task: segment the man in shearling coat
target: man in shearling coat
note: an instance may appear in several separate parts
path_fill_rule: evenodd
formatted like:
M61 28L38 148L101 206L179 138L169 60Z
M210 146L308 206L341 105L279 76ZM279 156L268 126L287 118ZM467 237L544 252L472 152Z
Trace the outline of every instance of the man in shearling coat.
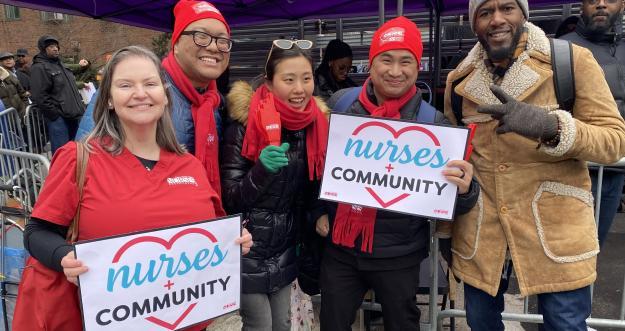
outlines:
M448 76L445 97L445 115L455 124L477 124L471 159L482 190L476 206L472 211L455 219L452 233L453 273L464 281L467 319L472 330L505 330L500 315L504 308L503 294L506 290L511 269L515 271L522 295L538 294L539 310L544 315L544 330L586 330L585 320L591 312L590 284L596 279L596 256L599 252L589 177L586 162L613 163L625 154L625 126L599 66L588 49L572 46L576 99L571 112L560 110L555 93L549 41L542 30L528 22L528 0L470 0L469 5L469 20L479 41L461 64ZM453 106L460 97L461 114L454 115ZM452 88L458 97L452 97Z

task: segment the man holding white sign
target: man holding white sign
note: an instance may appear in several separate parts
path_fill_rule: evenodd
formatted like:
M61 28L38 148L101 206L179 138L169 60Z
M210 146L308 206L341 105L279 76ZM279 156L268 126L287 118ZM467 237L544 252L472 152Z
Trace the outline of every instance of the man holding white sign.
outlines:
M340 203L328 202L327 207L328 215L321 216L317 222L317 231L323 236L329 235L321 268L320 283L322 296L321 317L321 330L351 330L351 324L367 290L373 289L383 311L385 330L419 330L419 314L415 300L420 264L427 254L429 234L428 223L424 217L413 216L385 210ZM373 36L369 56L371 75L359 92L352 89L337 91L329 101L331 109L351 114L412 121L419 120L443 124L447 123L442 115L423 103L420 94L415 87L422 50L421 35L416 25L404 17L399 17L384 24ZM430 183L429 190L436 191L435 187L442 188L445 183L458 186L458 197L455 213L467 212L476 204L480 186L472 180L473 168L468 162L461 160L444 160L440 162L434 160L441 176L440 187ZM326 164L325 182L328 175L350 179L352 174L345 169L338 170ZM392 174L399 162L388 162L388 174ZM384 197L386 207L395 199ZM422 115L430 111L430 118L423 120ZM389 129L396 138L402 134ZM345 100L349 104L343 109L339 109ZM322 189L321 197L326 198Z

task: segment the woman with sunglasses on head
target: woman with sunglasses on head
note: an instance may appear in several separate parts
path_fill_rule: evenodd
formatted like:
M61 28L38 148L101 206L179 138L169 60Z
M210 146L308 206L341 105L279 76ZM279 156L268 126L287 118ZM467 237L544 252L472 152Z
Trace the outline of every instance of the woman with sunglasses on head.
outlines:
M223 201L225 209L231 213L241 212L248 221L247 228L254 237L255 244L242 263L242 295L240 312L243 322L243 330L261 330L290 331L290 285L297 276L295 241L298 228L308 213L314 219L322 214L317 198L319 182L323 171L328 130L326 115L328 110L323 101L312 96L314 88L313 61L308 51L312 46L312 42L305 40L275 40L268 56L264 74L256 83L255 89L247 83L239 82L233 85L227 99L231 123L225 131L221 167Z
M75 258L73 245L65 240L75 214L79 211L77 240L88 240L212 219L219 215L217 207L221 205L220 198L210 184L203 165L177 142L170 114L170 97L165 85L165 77L159 59L150 51L140 46L128 46L117 51L106 66L94 111L95 128L80 146L84 146L88 155L81 196L77 187L78 143L71 142L60 148L54 155L49 173L24 234L24 245L32 256L22 278L13 325L14 330L83 330L77 291L78 277L89 271L88 266ZM252 245L251 237L244 228L243 236L237 239L245 254ZM194 185L170 185L168 179L182 177L189 178ZM205 329L205 324L186 329L191 330Z

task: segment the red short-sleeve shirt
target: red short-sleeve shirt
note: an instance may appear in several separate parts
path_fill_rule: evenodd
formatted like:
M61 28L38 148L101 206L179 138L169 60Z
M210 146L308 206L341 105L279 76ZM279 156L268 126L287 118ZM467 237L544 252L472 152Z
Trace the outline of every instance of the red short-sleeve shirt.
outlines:
M96 144L92 144L93 150L89 157L81 207L81 218L79 222L79 240L86 240L210 219L215 217L214 202L218 198L208 181L205 171L199 161L190 154L179 155L161 150L159 161L151 171L146 169L137 158L124 148L120 155L111 155ZM61 225L70 225L78 206L78 191L76 183L76 143L69 143L56 152L52 162L50 171L33 211L32 216Z
M161 149L160 158L151 171L147 170L136 157L125 148L120 155L115 156L105 151L98 144L92 144L93 152L89 156L81 206L81 215L79 223L79 240L89 240L114 235L205 220L215 218L214 204L220 203L217 195L208 182L205 170L197 159L190 154L178 155ZM78 191L76 181L76 144L72 142L65 145L55 153L48 176L31 216L61 225L70 225L78 207ZM72 325L81 326L79 305L77 296L68 296L68 301L63 313L73 317ZM185 329L189 331L205 329L211 321Z

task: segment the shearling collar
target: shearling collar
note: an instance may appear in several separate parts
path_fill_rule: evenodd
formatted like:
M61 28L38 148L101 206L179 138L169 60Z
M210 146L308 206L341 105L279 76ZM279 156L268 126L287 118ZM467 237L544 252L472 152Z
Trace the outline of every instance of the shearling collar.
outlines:
M5 80L10 75L9 71L2 67L0 67L0 80Z
M527 21L524 25L528 34L526 51L522 52L512 66L507 71L501 82L501 86L504 91L519 100L530 94L543 81L552 75L539 74L535 69L528 65L527 60L533 58L546 63L551 63L551 54L549 40L541 29ZM456 77L466 77L461 83L457 85L455 91L460 95L469 99L478 104L498 104L502 103L493 95L489 88L492 83L492 75L486 66L484 60L487 59L487 54L479 41L456 70Z
M231 87L230 91L226 97L229 116L245 126L247 123L249 108L253 92L252 86L248 83L243 81L236 81ZM324 115L329 116L330 110L321 97L314 97L318 106Z

